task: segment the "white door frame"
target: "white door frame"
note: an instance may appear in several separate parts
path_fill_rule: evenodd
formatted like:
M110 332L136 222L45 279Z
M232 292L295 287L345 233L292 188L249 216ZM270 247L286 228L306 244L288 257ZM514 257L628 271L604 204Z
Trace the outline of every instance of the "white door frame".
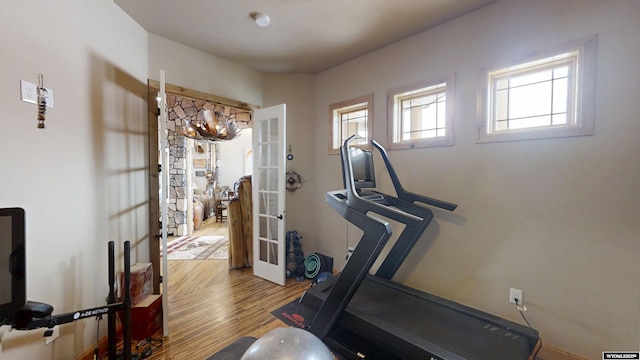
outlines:
M163 180L161 183L161 189L160 193L161 203L162 243L162 288L163 330L163 336L167 337L169 334L168 320L169 316L168 295L169 289L168 285L167 242L168 234L167 230L168 218L168 202L167 204L168 190L169 168L168 161L166 127L168 115L166 98L165 83L165 71L160 69L160 91L159 95L160 121L160 136L161 164Z

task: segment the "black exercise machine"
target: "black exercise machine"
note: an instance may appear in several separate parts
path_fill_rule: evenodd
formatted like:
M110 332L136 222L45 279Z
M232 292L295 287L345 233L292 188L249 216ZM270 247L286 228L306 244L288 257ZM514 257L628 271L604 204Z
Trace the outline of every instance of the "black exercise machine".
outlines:
M402 187L385 151L374 139L371 143L381 154L398 197L367 189L375 187L372 152L350 147L353 137L344 142L341 151L345 190L327 192L326 202L343 217L363 231L362 237L342 272L332 281L326 281L311 288L300 298L300 305L316 310L316 314L308 329L338 353L349 359L427 359L431 360L450 359L480 359L507 360L528 359L539 344L539 336L536 330L454 302L392 282L392 278L433 218L432 210L415 202L451 211L455 210L457 205L408 192ZM388 223L378 217L370 217L367 213L373 213L404 224L404 229L374 275L368 273L392 234Z
M55 326L92 317L99 318L106 314L107 318L108 338L108 352L109 360L123 359L132 360L131 345L131 301L130 284L131 278L130 245L129 241L125 241L124 246L124 296L122 302L116 302L115 289L115 265L114 242L108 242L109 261L109 292L106 305L58 315L51 315L53 309L52 305L27 300L24 305L11 311L7 311L7 315L2 317L1 324L7 324L17 330L33 330L41 328L46 328L44 336L51 336ZM122 329L124 341L122 354L117 353L116 311L122 311ZM16 269L22 268L23 273L25 268L12 259L12 273Z

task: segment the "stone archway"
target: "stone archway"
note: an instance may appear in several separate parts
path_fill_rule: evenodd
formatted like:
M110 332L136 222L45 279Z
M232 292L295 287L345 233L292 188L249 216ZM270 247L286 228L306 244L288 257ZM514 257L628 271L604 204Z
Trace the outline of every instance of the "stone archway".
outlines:
M251 128L251 112L241 109L237 109L226 105L216 104L206 101L168 93L167 98L168 111L167 136L169 151L169 185L168 233L178 236L188 235L189 210L191 194L190 189L191 182L189 172L193 172L192 167L188 160L187 139L178 129L183 126L185 118L191 122L198 121L204 121L204 110L209 109L222 114L238 125L238 129L244 129ZM205 171L216 174L217 170L216 165L208 161L205 167Z

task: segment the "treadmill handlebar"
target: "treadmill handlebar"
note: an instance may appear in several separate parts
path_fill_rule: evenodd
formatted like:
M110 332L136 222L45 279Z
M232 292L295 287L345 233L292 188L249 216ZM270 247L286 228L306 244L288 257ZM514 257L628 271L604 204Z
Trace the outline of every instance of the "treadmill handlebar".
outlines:
M410 213L365 199L361 197L356 189L354 180L352 160L349 151L350 143L356 139L358 135L353 135L343 142L341 154L345 179L346 204L351 207L363 212L371 211L394 219L409 225L414 226L424 219ZM371 144L378 149L382 157L397 194L397 199L410 203L419 202L447 210L452 211L458 206L455 204L435 199L424 196L407 191L403 188L384 148L376 141L372 139ZM387 199L392 198L387 195ZM386 194L379 193L383 196Z
M357 136L353 135L344 142L341 154L344 166L344 172L346 179L346 199L344 200L348 206L364 213L371 211L380 215L391 218L411 226L415 226L424 219L423 218L401 210L387 206L362 198L355 189L355 185L351 158L349 155L349 145ZM380 193L381 197L386 195Z
M332 204L337 204L342 207L346 207L354 209L362 213L373 212L385 217L387 217L411 226L417 226L418 223L424 220L422 217L414 215L405 211L376 203L362 198L356 193L349 197L348 193L345 197L343 189L336 191L331 191L327 193L327 201L331 201L333 209L338 209Z
M407 191L403 188L395 171L389 159L386 151L376 140L372 139L371 143L380 153L393 184L398 198L411 203L418 202L444 209L450 211L457 209L457 204L450 203L421 195Z

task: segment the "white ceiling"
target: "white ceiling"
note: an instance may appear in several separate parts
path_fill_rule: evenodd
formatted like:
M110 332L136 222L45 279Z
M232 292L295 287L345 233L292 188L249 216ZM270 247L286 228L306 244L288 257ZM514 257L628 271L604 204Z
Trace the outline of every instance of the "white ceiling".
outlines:
M147 31L244 66L263 72L317 73L457 17L491 3L496 0L113 0L117 4ZM268 28L257 27L251 15L259 12L267 14L272 20Z

